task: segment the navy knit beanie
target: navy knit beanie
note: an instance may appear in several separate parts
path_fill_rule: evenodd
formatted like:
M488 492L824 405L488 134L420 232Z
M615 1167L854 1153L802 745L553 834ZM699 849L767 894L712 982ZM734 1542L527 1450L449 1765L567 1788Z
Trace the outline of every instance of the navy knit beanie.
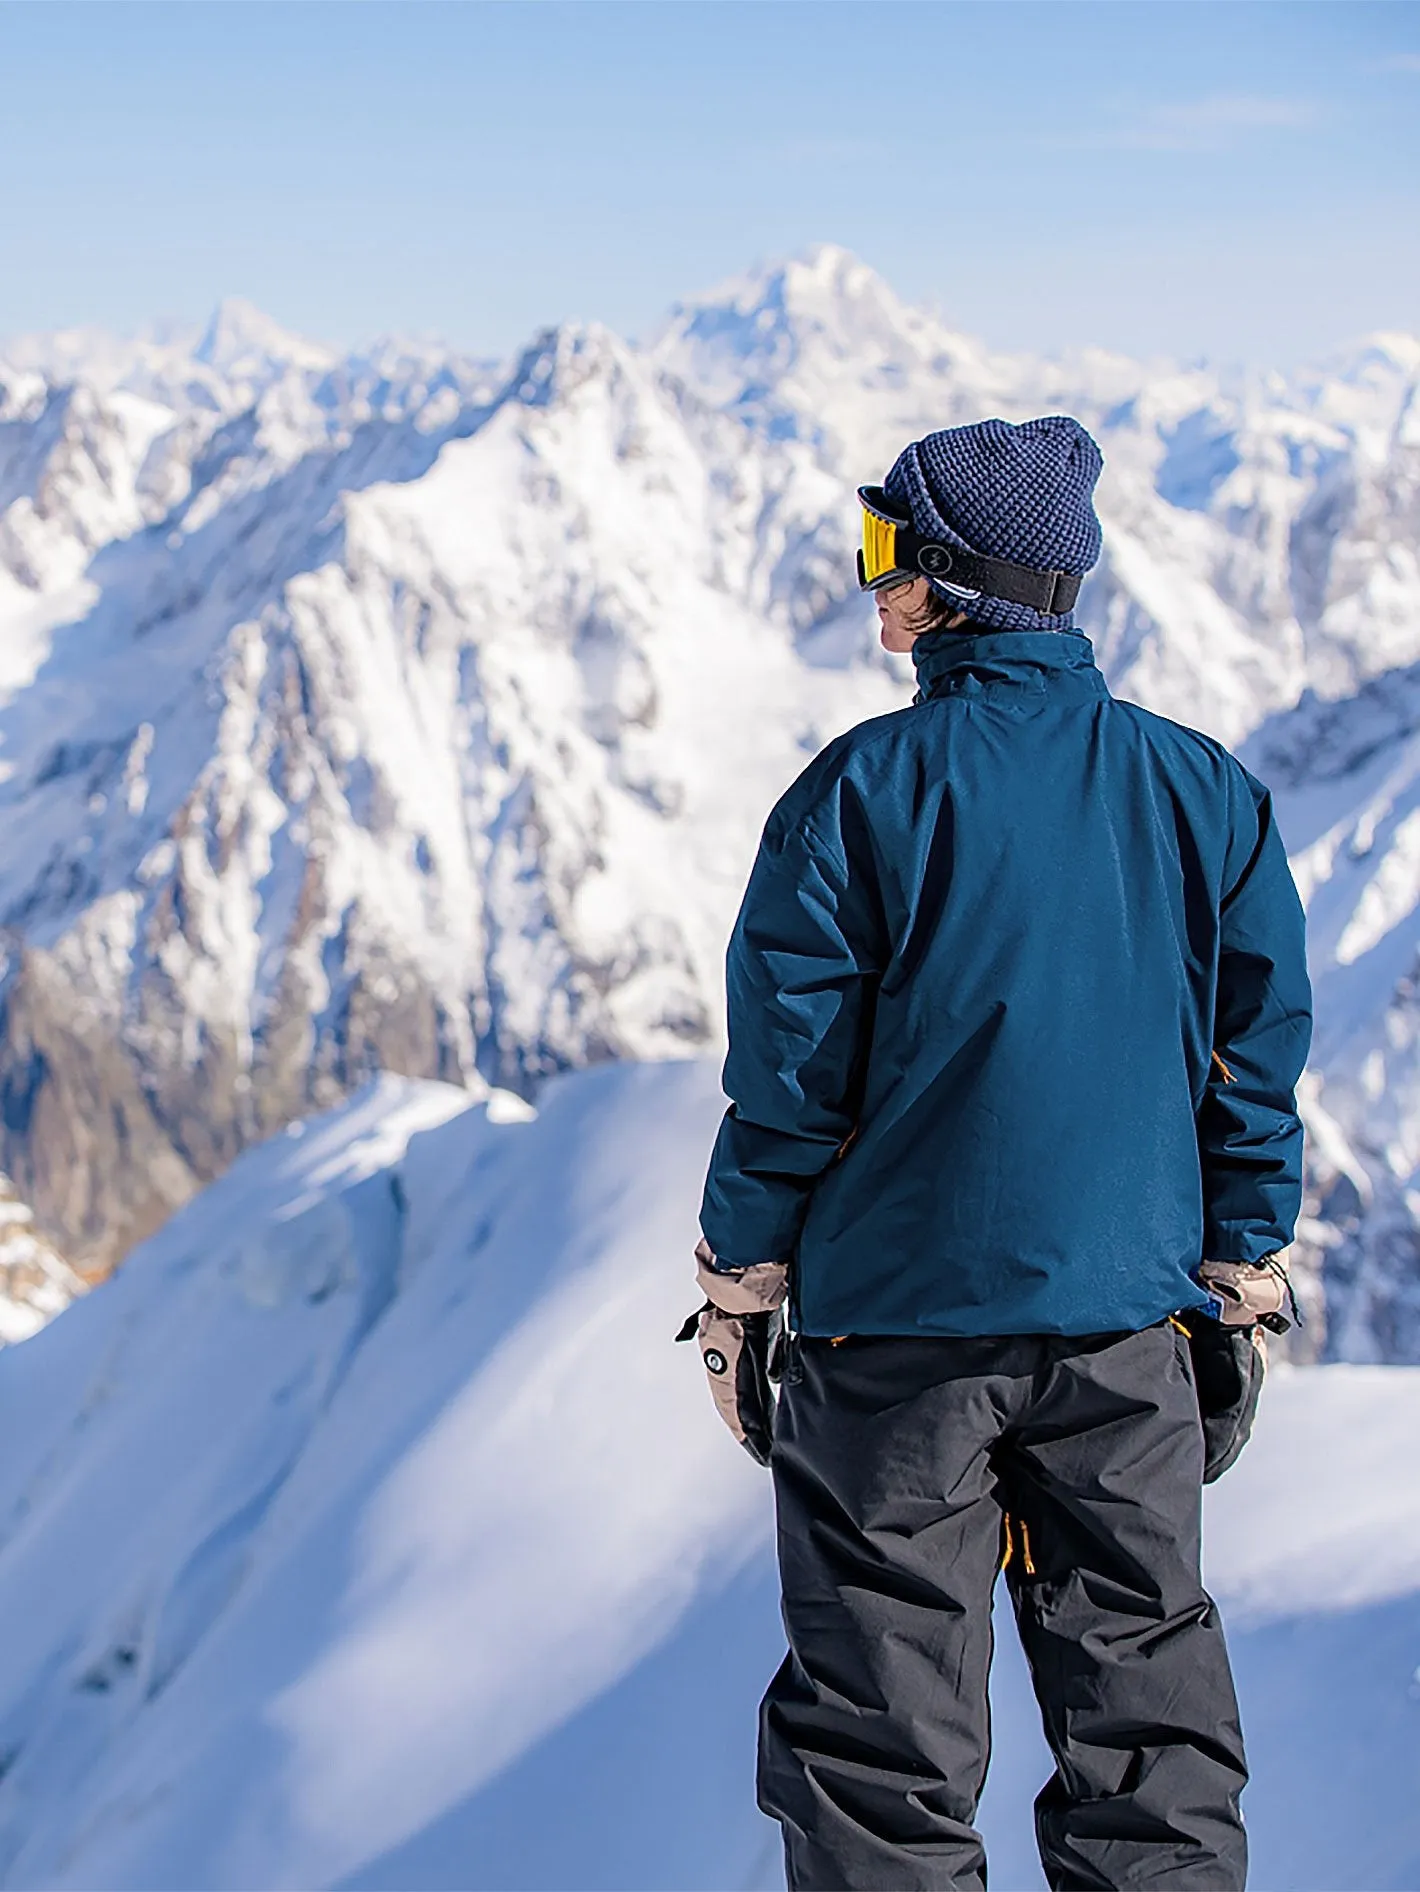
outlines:
M1055 414L1015 425L998 418L935 432L906 447L883 482L886 494L909 510L914 528L924 536L977 553L1039 569L1083 575L1098 561L1102 531L1091 498L1104 461L1095 440L1074 418ZM1028 606L990 597L963 598L948 584L929 578L935 592L955 602L981 627L1011 630L1069 630L1074 613L1047 615Z

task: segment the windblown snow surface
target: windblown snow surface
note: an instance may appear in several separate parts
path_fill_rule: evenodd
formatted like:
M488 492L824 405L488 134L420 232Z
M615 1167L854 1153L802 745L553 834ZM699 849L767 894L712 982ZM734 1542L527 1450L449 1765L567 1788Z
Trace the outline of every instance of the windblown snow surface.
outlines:
M0 1885L39 1888L754 1888L780 1884L776 1833L752 1808L753 1710L781 1649L771 1562L769 1485L714 1420L695 1353L670 1341L694 1297L688 1265L702 1165L722 1104L713 1066L702 1062L612 1065L550 1082L535 1113L510 1095L383 1077L336 1111L250 1151L101 1286L33 1339L0 1353ZM1258 1892L1420 1887L1420 1492L1413 1470L1420 1369L1331 1365L1277 1371L1254 1445L1208 1499L1208 1568L1228 1614L1256 1769L1248 1801ZM1028 1802L1047 1772L1025 1680L1002 1616L994 1771L985 1814L997 1888L1036 1886Z

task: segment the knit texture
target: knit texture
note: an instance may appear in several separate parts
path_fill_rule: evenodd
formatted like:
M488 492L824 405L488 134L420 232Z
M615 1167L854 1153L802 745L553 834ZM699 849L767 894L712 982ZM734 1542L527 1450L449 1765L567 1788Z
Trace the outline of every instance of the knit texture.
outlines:
M1074 418L1054 414L1017 425L995 418L930 434L905 448L884 481L886 494L909 508L916 531L953 546L1032 567L1083 575L1098 561L1102 532L1091 498L1104 462L1096 442ZM975 623L993 629L1062 630L1073 628L1074 613L1049 614L987 595L964 600L950 584L928 579L934 590L959 605Z

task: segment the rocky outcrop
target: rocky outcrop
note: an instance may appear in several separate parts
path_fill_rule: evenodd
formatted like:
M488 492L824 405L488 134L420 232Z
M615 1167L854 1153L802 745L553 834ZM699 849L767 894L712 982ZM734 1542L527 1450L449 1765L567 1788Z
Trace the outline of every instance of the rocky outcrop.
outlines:
M32 1209L20 1199L10 1178L0 1173L0 1346L28 1338L86 1290L87 1283L37 1230Z

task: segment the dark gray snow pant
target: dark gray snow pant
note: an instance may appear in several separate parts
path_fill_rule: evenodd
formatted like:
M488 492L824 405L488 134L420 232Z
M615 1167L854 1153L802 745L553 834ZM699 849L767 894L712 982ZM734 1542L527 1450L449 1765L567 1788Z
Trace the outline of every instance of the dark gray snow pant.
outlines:
M1056 1770L1036 1802L1037 1842L1052 1888L1170 1888L1172 1892L1235 1892L1245 1884L1246 1849L1237 1800L1247 1777L1234 1691L1219 1620L1199 1576L1202 1443L1186 1339L1167 1323L1137 1334L1074 1338L799 1340L797 1373L782 1392L773 1455L788 1653L761 1711L759 1804L783 1825L790 1888L977 1891L985 1885L984 1849L973 1822L988 1763L992 1592L1002 1558Z

